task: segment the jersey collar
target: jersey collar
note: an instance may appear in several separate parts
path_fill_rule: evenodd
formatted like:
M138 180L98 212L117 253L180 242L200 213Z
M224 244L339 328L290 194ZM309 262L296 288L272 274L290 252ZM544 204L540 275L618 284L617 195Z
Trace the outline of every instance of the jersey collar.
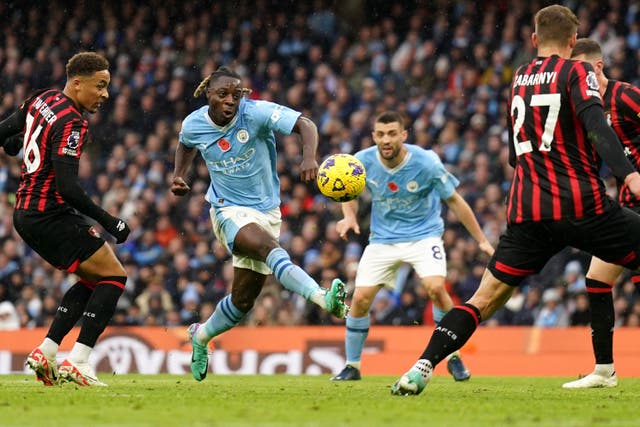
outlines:
M208 108L203 110L203 113L206 121L215 129L223 133L227 131L232 127L234 126L238 119L238 117L240 113L240 109L239 108L236 114L233 118L228 124L224 126L220 126L215 123L211 118L208 113Z
M392 174L394 174L403 168L409 161L412 156L411 150L407 150L406 154L403 160L396 166L392 168L390 168L384 164L383 160L380 155L380 154L377 150L376 152L376 156L378 160L385 170Z

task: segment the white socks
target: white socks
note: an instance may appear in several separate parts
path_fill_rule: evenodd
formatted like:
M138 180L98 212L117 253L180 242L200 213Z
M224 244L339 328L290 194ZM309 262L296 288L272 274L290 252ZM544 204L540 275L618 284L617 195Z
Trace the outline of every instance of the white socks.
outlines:
M327 290L321 288L316 289L311 295L309 299L314 303L326 310L325 295L327 291Z
M41 345L40 344L40 348L43 353L47 358L51 358L56 356L58 351L59 345L49 338L45 338Z
M597 364L596 363L595 368L593 373L604 377L611 377L614 373L615 372L613 363L610 364Z
M72 362L77 363L88 363L89 356L92 350L92 348L80 343L76 342L73 347L68 357Z

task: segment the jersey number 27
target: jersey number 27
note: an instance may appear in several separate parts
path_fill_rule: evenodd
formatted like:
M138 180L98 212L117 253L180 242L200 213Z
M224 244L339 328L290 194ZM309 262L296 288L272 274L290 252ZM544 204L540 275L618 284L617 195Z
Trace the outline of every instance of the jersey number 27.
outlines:
M531 96L529 107L548 107L548 113L544 125L544 130L540 138L540 144L538 148L539 151L550 151L554 133L561 105L561 94L535 94ZM532 145L530 140L520 141L519 136L521 128L524 124L526 112L532 110L527 108L525 101L519 94L512 98L511 114L515 119L513 127L513 141L516 155L521 155L533 151Z

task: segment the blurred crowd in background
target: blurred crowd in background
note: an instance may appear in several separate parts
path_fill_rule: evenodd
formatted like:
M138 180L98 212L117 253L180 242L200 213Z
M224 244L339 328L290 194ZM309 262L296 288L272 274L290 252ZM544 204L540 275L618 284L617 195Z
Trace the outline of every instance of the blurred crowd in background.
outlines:
M126 219L133 232L126 243L116 249L128 272L128 283L112 323L119 325L185 325L208 318L218 301L228 292L233 272L228 252L213 238L205 194L210 177L199 156L192 168L191 194L181 199L168 191L181 121L206 100L191 96L201 80L219 66L229 65L241 74L253 98L273 101L300 111L316 123L320 136L318 161L335 152L351 153L371 145L371 121L381 110L394 109L406 115L410 143L434 150L460 182L459 191L473 208L485 233L495 245L506 223L504 199L513 173L507 161L506 99L513 70L536 55L530 39L534 12L550 2L517 0L472 1L318 0L306 2L266 0L205 2L189 0L112 1L77 1L0 2L0 119L7 117L36 88L65 86L65 62L77 51L90 50L104 54L111 63L110 101L89 118L93 139L81 159L80 181L90 196L113 214ZM361 234L342 241L334 229L341 216L340 206L320 195L314 185L300 182L301 145L297 137L278 135L283 223L280 242L298 263L324 286L340 276L352 290L356 267L368 235L368 202L366 192L360 199ZM0 152L0 330L49 325L63 293L77 279L48 265L23 243L12 226L13 197L20 177L20 160ZM486 325L537 325L545 327L589 324L584 279L590 256L567 249L554 258L539 275L530 278ZM579 37L591 37L603 45L607 76L640 85L640 0L562 1L580 17ZM251 326L329 324L341 323L298 296L287 292L271 277L244 323ZM458 303L474 293L487 260L456 218L445 210L448 269L447 285ZM431 305L412 270L402 267L395 292L381 292L372 306L372 323L393 325L433 324ZM628 271L615 283L614 296L617 326L640 326L640 296ZM612 196L616 194L615 182L602 169Z

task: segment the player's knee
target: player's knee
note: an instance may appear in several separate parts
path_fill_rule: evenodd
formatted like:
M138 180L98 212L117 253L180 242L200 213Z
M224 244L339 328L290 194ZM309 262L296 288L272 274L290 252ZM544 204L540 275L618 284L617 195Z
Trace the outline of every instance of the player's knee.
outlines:
M370 307L372 303L372 299L370 298L355 294L351 302L351 306L349 311L350 317L362 317L366 315L369 311Z
M434 300L435 299L440 299L441 296L445 293L446 293L446 288L444 283L435 283L431 282L427 284L425 284L425 287L428 295L430 299Z

